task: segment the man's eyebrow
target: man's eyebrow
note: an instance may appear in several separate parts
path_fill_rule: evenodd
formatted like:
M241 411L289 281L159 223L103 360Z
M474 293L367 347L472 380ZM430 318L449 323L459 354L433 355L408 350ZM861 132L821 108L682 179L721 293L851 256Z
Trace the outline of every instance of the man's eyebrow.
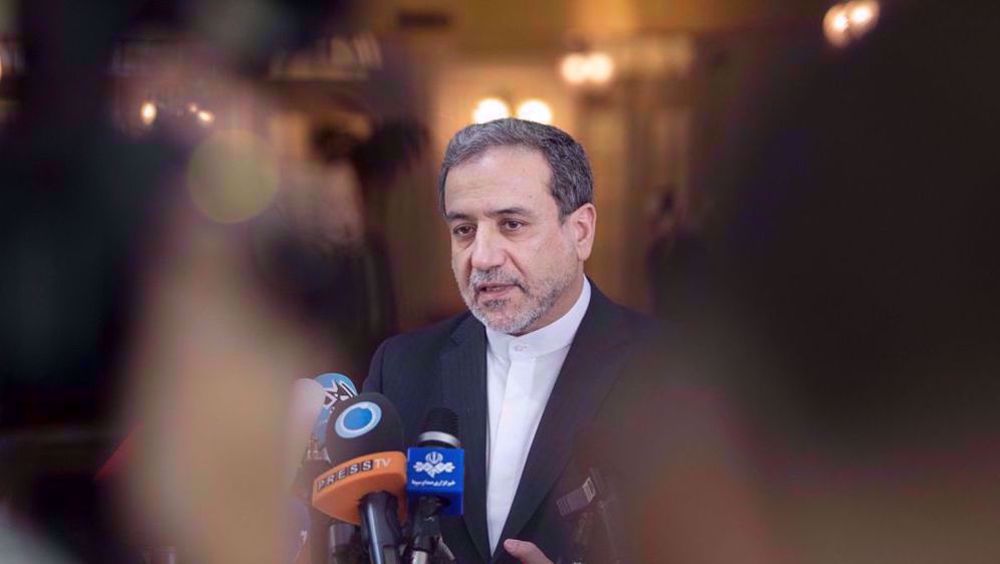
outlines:
M532 217L535 215L531 211L525 208L515 206L515 207L504 208L499 210L492 210L485 213L486 217L494 218L499 216L514 215Z
M457 220L468 220L473 219L468 214L457 212L448 212L445 216L446 220L450 222Z
M501 216L514 215L534 218L535 214L526 208L514 206L497 210L486 211L484 215L492 219ZM449 212L444 216L448 222L459 220L469 220L474 219L470 215L460 212Z

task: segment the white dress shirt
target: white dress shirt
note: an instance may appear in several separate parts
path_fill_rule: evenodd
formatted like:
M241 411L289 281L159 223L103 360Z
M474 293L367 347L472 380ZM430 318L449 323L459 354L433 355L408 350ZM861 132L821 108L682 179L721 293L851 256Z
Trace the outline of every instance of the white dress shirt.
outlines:
M486 506L488 531L491 553L495 550L510 510L534 436L549 398L576 332L587 310L591 295L590 283L585 279L582 290L577 300L570 310L555 322L533 332L517 337L487 329L487 374L488 402L487 489Z

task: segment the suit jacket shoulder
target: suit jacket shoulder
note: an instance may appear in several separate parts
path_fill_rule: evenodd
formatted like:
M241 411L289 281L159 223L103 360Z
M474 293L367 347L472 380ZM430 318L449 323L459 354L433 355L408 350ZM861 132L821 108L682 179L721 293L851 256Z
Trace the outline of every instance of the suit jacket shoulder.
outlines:
M472 317L468 311L423 328L393 336L382 342L373 356L368 373L363 386L364 391L386 393L387 386L389 389L396 388L399 375L408 374L410 370L401 370L404 364L412 366L431 361L446 345L455 329Z

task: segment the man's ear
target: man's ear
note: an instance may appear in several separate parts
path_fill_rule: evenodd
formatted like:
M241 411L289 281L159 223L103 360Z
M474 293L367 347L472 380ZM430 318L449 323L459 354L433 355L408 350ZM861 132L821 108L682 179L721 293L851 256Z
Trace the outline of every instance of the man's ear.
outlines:
M596 228L597 213L596 208L592 203L585 203L569 215L566 221L573 237L573 242L575 246L579 260L584 261L588 259L592 251Z

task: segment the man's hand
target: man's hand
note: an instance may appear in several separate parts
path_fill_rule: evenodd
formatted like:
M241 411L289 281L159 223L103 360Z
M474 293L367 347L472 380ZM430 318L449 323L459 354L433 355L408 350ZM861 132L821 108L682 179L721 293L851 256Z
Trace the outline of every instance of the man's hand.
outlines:
M505 550L511 555L523 564L554 564L545 555L534 543L512 539L506 539L503 544Z

